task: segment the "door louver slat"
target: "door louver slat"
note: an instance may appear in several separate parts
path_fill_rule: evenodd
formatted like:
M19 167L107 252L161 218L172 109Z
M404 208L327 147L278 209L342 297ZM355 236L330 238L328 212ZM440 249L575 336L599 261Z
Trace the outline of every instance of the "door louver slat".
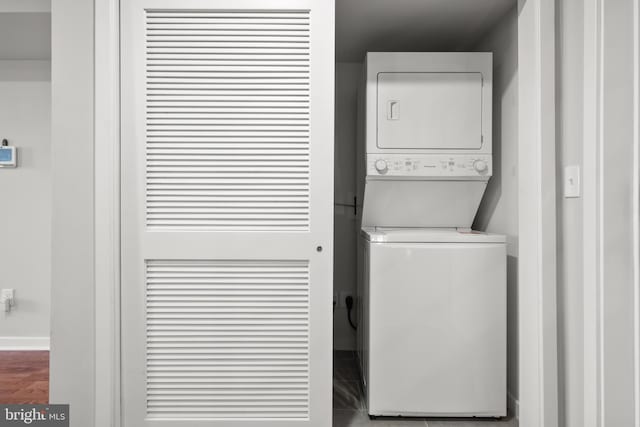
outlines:
M235 419L268 418L306 419L309 415L309 269L307 261L147 261L146 276L147 417L152 418L209 419L224 418Z
M146 15L146 223L149 228L232 230L303 231L309 229L309 11L171 11L147 10Z

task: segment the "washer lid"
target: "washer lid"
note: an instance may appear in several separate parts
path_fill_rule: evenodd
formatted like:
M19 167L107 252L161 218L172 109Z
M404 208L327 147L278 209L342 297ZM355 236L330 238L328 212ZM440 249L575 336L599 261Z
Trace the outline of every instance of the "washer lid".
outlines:
M450 228L399 228L377 227L364 227L361 231L362 236L371 242L376 243L444 243L448 242L455 243L506 243L506 236L475 231Z

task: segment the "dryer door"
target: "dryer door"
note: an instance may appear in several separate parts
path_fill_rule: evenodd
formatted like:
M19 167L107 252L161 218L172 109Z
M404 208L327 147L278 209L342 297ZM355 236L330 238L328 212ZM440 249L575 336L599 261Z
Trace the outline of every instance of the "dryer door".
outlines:
M377 108L378 124L377 147L383 149L408 149L479 150L482 145L482 87L483 83L482 74L478 72L420 72L414 73L396 72L378 73L378 87Z

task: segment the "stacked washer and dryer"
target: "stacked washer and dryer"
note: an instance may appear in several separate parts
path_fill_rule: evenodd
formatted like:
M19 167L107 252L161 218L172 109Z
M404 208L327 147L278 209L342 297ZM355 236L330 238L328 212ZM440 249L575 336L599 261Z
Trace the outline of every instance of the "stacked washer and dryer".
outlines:
M361 203L358 263L358 352L368 412L372 416L471 416L498 417L506 415L506 257L505 236L472 231L471 227L492 171L492 53L367 53L359 103L359 168L358 199Z

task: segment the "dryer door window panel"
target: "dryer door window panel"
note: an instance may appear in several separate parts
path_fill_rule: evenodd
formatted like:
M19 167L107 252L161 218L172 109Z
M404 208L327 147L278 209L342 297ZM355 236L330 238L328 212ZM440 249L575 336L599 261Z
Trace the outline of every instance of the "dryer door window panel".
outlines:
M482 145L482 89L483 81L481 73L378 73L378 97L377 102L378 128L377 147L384 149L432 149L455 150L465 149L474 150L480 149Z

